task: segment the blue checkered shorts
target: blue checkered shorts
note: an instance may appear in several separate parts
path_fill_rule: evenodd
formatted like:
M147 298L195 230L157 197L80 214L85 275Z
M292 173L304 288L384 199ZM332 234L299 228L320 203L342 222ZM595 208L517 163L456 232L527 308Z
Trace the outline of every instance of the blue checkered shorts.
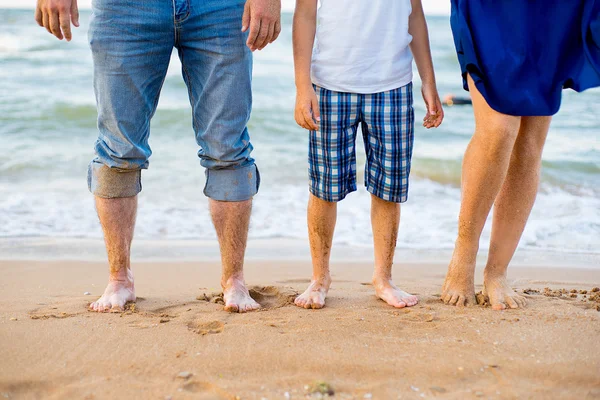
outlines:
M320 131L310 131L309 144L309 169L310 191L314 196L327 201L336 202L345 198L347 194L356 190L356 167L355 144L356 136L359 125L362 131L366 154L365 179L365 186L370 193L386 201L401 203L407 200L408 186L414 135L414 120L412 82L400 88L375 94L362 94L335 92L315 86L321 114Z

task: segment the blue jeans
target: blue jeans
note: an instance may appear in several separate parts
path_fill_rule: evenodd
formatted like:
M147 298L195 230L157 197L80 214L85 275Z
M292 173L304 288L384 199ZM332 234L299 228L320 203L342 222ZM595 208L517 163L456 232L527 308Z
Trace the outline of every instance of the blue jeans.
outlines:
M150 121L155 111L173 48L177 48L193 112L193 125L198 145L200 162L206 169L205 195L215 200L228 201L241 201L249 199L257 193L260 181L258 171L250 154L253 149L246 126L250 116L252 99L251 88L252 54L245 44L247 34L241 32L241 21L245 0L94 0L89 36L94 65L94 86L97 100L99 137L95 145L96 156L89 165L88 186L93 195L105 198L131 197L141 192L141 169L146 169L151 152L148 142L150 131Z

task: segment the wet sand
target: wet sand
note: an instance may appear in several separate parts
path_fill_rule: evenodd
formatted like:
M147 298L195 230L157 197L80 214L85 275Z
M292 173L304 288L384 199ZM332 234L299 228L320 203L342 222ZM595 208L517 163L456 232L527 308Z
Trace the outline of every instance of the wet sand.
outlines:
M303 261L248 261L245 278L251 286L264 311L245 314L223 313L221 305L207 301L218 288L220 270L217 262L135 262L137 303L123 314L98 314L86 311L86 305L102 293L107 275L105 262L15 261L0 262L0 399L108 399L112 398L151 399L265 399L304 398L318 380L331 386L336 398L411 399L436 397L446 399L482 398L501 399L525 398L600 399L600 302L590 298L592 288L600 286L599 269L514 267L509 274L515 288L529 292L529 308L499 312L480 306L467 309L448 308L438 300L445 269L444 263L401 265L395 269L395 281L403 288L420 296L420 304L409 309L396 310L376 299L369 283L371 268L369 263L336 262L333 266L333 286L324 310L302 310L289 303L294 294L305 289L311 263ZM477 289L481 289L481 271L478 271Z

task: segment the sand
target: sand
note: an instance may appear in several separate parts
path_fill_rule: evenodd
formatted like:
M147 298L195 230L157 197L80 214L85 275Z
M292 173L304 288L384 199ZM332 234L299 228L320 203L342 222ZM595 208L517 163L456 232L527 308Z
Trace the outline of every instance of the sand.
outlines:
M305 311L290 304L290 299L307 285L311 263L304 261L248 261L245 276L265 310L247 314L227 314L218 303L208 301L218 289L219 265L215 262L135 262L137 303L123 314L98 314L86 311L86 306L103 292L107 271L104 262L50 261L14 261L0 262L0 399L170 399L268 399L303 398L309 390L333 390L336 398L411 399L436 397L446 399L482 398L583 399L600 398L600 312L595 309L599 302L589 301L590 291L600 284L600 269L514 267L509 275L518 290L530 289L528 309L498 312L482 307L459 309L443 305L438 298L445 270L444 262L427 264L415 263L396 268L396 283L420 297L420 305L397 311L375 298L369 282L371 271L369 263L336 262L333 266L334 281L326 309Z

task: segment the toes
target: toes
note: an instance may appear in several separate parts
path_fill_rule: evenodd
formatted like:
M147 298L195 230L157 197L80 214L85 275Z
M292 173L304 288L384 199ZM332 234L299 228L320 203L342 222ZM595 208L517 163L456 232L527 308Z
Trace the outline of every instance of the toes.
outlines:
M239 310L239 306L236 304L232 304L234 303L230 304L229 304L224 307L225 310L231 312L238 312Z
M465 296L460 295L458 298L456 305L456 306L460 307L464 307L466 302L466 300Z
M305 301L302 297L298 296L294 301L294 304L299 307L304 307Z
M515 299L509 296L506 297L506 302L509 307L513 309L519 308L519 306L515 300Z
M492 309L500 311L500 310L504 310L506 309L506 305L503 303L496 303L492 305Z
M320 309L324 306L323 305L317 302L312 302L311 304L311 308L314 309Z
M450 300L452 296L449 294L445 294L444 296L443 294L442 300L445 304L449 304Z
M476 300L474 296L467 296L465 300L465 304L468 308L469 307L473 306L477 304Z
M449 302L450 305L456 305L456 304L458 300L459 296L458 294L454 294L451 298Z
M408 305L403 301L398 301L398 302L394 304L390 304L392 305L396 308L404 308Z

